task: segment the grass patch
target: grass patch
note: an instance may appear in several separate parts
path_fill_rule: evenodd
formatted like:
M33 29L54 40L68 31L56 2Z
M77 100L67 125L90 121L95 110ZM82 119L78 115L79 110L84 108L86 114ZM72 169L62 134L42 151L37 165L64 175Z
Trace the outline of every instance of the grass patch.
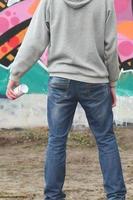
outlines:
M0 132L0 145L18 144L20 143L33 142L37 144L38 145L43 144L43 145L47 144L48 138L48 129L43 127L42 128L38 128L20 129L1 129ZM68 145L73 147L77 146L88 147L92 147L96 146L96 143L93 134L92 135L89 129L88 129L81 131L75 130L71 130L68 136ZM132 130L131 128L114 128L115 131L118 143L121 149L127 150L128 149L133 149L133 146L131 141L133 141L133 137Z

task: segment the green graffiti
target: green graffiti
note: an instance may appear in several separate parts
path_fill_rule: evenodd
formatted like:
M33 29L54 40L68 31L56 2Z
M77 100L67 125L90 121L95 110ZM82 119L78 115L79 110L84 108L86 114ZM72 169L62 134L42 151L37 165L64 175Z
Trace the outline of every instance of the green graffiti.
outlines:
M21 78L20 83L24 83L28 85L29 89L29 93L42 93L47 94L47 86L49 75L47 71L42 68L39 64L40 63L36 63L25 75ZM0 66L0 93L1 95L5 95L7 85L9 77L9 70L5 69Z
M24 83L28 85L29 89L29 93L47 94L48 90L48 81L49 75L47 71L41 67L39 63L37 63L21 78L20 83ZM133 72L129 71L126 72L121 74L121 76L117 83L117 89L116 89L118 97L119 96L133 96ZM0 66L0 95L5 95L7 85L9 77L9 70L5 69L4 68Z
M132 71L128 71L126 72L121 74L121 76L117 83L117 94L120 96L133 96L133 73Z

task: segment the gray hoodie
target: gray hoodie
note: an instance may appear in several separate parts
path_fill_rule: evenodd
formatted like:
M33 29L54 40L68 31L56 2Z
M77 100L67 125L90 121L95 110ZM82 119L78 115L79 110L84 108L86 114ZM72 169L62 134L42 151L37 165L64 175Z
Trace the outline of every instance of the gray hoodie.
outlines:
M57 76L90 83L104 83L116 81L119 75L119 68L117 50L117 43L116 20L114 5L114 0L41 0L39 5L32 19L22 44L13 63L11 65L11 70L10 79L18 81L23 74L32 67L33 64L37 61L48 46L48 71L51 76Z

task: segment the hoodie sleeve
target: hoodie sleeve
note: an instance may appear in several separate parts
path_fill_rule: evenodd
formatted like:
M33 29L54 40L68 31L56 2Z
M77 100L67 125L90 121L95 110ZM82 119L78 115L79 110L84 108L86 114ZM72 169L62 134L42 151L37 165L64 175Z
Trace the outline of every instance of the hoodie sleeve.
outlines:
M20 77L27 71L31 68L34 63L39 59L45 50L49 43L50 38L50 34L49 29L47 25L48 21L48 7L46 3L47 0L40 0L39 6L37 8L33 16L25 36L23 41L16 56L14 61L13 62L10 66L10 75L9 79L16 81L19 81Z
M112 0L108 0L107 16L105 26L105 64L106 64L109 75L109 80L110 82L114 82L118 80L119 74L119 64L117 50L117 34L116 21L116 17L114 5L114 1Z

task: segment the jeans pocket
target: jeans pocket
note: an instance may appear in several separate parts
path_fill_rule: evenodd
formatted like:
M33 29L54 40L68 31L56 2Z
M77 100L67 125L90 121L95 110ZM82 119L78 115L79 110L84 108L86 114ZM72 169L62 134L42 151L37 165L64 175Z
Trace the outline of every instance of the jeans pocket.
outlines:
M90 98L95 99L93 100L97 100L105 98L109 96L109 84L107 83L101 83L103 84L99 83L101 84L93 84L89 85L89 94Z
M67 79L62 77L51 76L49 79L48 84L49 87L58 89L67 90L69 86L70 80L71 79Z

